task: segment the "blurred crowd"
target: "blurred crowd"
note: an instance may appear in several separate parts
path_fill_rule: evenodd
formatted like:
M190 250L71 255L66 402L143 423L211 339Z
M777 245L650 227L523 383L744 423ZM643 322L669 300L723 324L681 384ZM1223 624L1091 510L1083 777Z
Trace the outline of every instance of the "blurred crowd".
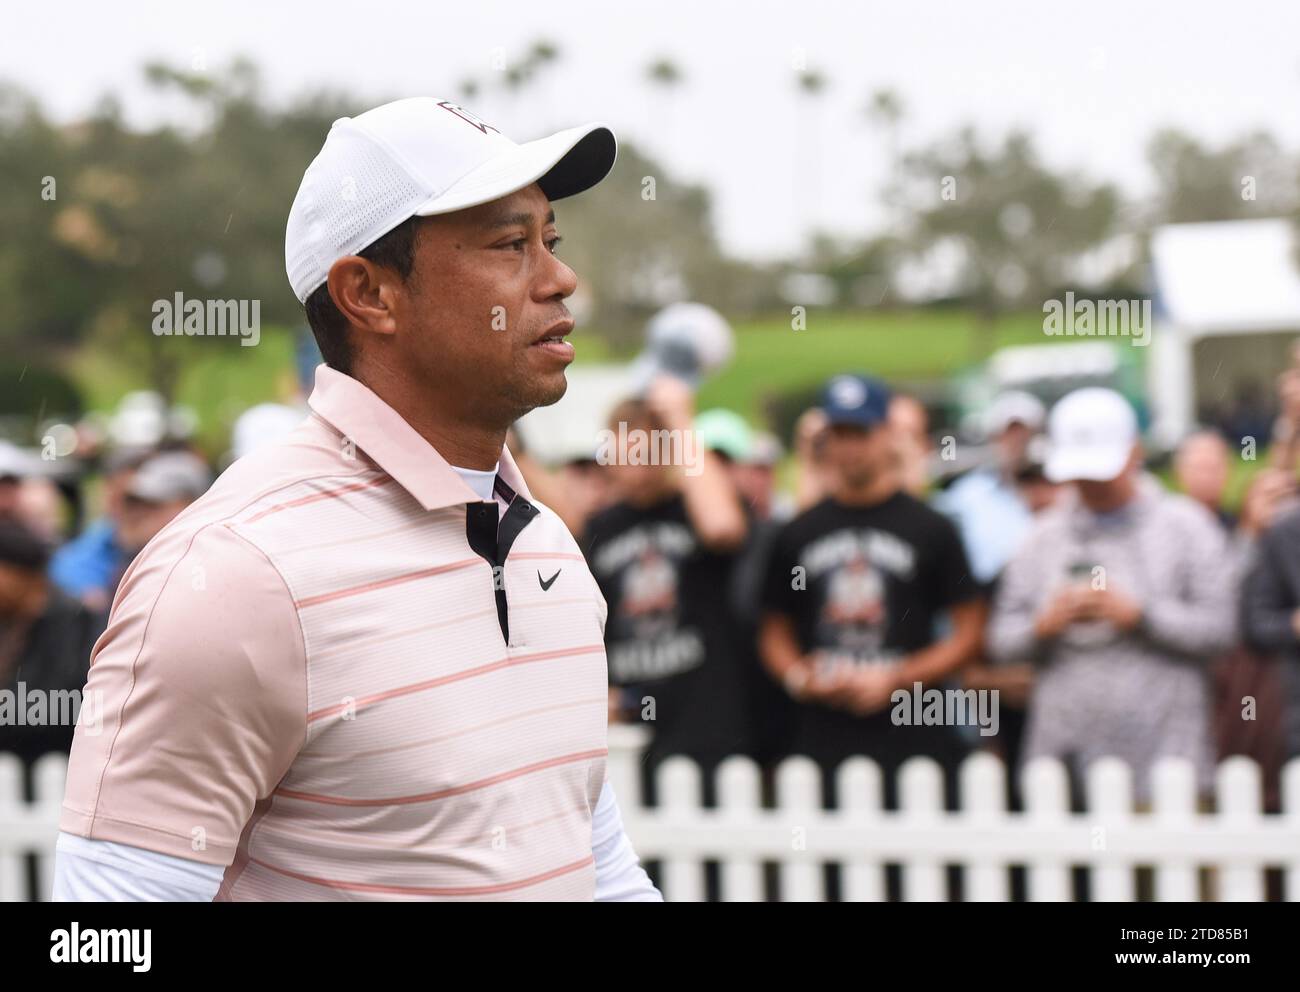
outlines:
M535 495L562 514L581 543L606 600L611 720L641 724L651 732L643 785L653 802L654 770L669 755L688 755L704 769L705 804L714 802L711 772L728 754L748 754L769 769L789 754L809 755L822 766L827 802L836 803L834 770L844 758L864 754L882 767L887 807L897 803L895 772L912 755L931 756L946 770L950 806L955 806L956 768L973 749L991 748L1016 769L1037 755L1057 757L1070 768L1074 803L1081 808L1085 768L1096 758L1113 754L1130 765L1138 808L1150 806L1152 766L1163 756L1191 761L1207 808L1217 762L1226 755L1247 754L1263 768L1266 808L1279 808L1279 769L1300 747L1300 509L1296 496L1300 404L1286 400L1300 376L1300 362L1279 377L1279 414L1253 465L1219 429L1201 428L1164 456L1144 450L1134 409L1121 394L1100 387L1077 390L1048 407L1030 392L1005 392L985 410L983 442L974 468L950 475L921 403L865 375L837 375L795 427L789 460L777 440L728 410L693 411L691 391L666 378L614 409L609 425L650 432L697 431L707 451L701 465L601 464L592 458L549 469L518 453ZM998 691L996 734L968 725L899 725L894 693L935 687ZM1015 809L1021 801L1013 774L1007 799Z
M1191 433L1167 462L1153 465L1128 400L1105 388L1080 389L1047 408L1030 392L1005 392L984 411L978 454L961 473L946 472L951 453L931 435L924 405L865 375L836 375L796 424L788 445L727 409L696 411L693 390L665 374L610 413L611 429L696 435L703 446L693 465L586 459L544 466L512 435L509 444L536 498L559 513L581 544L606 601L611 721L641 724L649 733L644 785L653 803L654 770L669 755L687 755L703 768L704 804L716 802L711 772L729 755L747 754L769 770L787 755L808 755L823 768L827 803L836 803L834 770L844 758L865 754L883 769L887 807L897 803L896 771L912 755L931 756L945 769L951 806L958 763L976 748L994 749L1015 769L1039 754L1062 758L1073 771L1076 794L1090 760L1116 754L1131 766L1138 804L1150 803L1152 763L1167 755L1191 761L1208 804L1218 759L1246 753L1264 769L1267 808L1278 809L1278 769L1300 750L1300 465L1300 361L1279 376L1278 416L1254 466L1215 428ZM191 445L162 433L151 444L111 443L76 455L82 471L55 479L38 457L0 445L0 689L80 690L117 586L139 549L210 486L215 468ZM935 687L999 693L995 734L969 724L899 722L895 694ZM0 748L28 759L70 746L72 727L0 725ZM229 458L287 431L303 410L272 405L247 411ZM1007 800L1020 803L1013 775Z
M53 713L55 702L81 696L94 646L107 625L114 594L138 553L161 530L207 490L216 477L215 469L292 429L305 416L305 408L269 403L249 408L234 424L231 449L213 466L193 442L189 428L156 394L129 394L106 430L92 419L67 430L73 437L68 453L51 458L0 440L0 690L12 693L11 719L0 719L0 752L18 754L28 772L42 754L70 750L74 727L67 721L27 715L32 700L43 696L41 714Z

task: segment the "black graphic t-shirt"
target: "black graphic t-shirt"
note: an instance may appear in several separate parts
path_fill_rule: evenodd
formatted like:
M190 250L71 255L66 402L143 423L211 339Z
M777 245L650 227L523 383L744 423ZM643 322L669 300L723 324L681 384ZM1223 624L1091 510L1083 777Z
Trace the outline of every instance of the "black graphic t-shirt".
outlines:
M699 544L679 495L645 509L619 503L592 517L582 540L588 562L608 605L605 639L611 685L625 688L638 705L644 696L653 698L654 720L646 723L653 731L652 755L684 754L703 762L751 752L749 686L739 670L740 658L728 592L735 556L710 552Z
M979 596L958 533L946 517L902 491L877 504L864 507L842 505L828 498L789 522L776 540L763 589L763 610L791 617L801 650L826 667L836 664L872 665L896 662L936 641L936 624L946 609ZM832 763L860 753L891 767L914 754L927 754L944 762L953 759L959 751L957 736L947 727L893 726L889 706L866 717L816 703L800 704L792 750Z

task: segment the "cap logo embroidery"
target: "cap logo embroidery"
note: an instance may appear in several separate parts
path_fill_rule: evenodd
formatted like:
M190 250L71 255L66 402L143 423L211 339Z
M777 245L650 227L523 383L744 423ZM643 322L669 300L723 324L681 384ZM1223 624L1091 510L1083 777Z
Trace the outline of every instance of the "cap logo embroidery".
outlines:
M447 101L440 101L437 105L470 124L486 135L488 129L500 134L499 130L457 104Z
M858 381L849 377L836 381L830 389L835 402L843 408L855 408L866 402L866 388Z

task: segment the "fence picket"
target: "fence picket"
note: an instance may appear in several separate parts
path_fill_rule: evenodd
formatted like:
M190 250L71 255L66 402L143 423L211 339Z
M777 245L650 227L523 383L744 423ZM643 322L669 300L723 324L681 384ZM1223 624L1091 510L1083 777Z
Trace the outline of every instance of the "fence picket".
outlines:
M716 784L719 809L726 818L740 821L758 823L764 819L760 809L760 774L757 765L748 758L736 756L727 759L718 767ZM725 851L721 852L720 895L724 901L757 902L763 900L763 870L760 858L746 851Z
M1262 783L1258 767L1248 758L1238 755L1226 759L1217 770L1215 792L1218 802L1217 820L1225 826L1248 827L1251 822L1258 818L1262 809ZM1244 851L1221 866L1211 883L1218 901L1260 901L1264 896L1264 863L1252 852Z
M839 817L849 824L867 840L882 827L883 778L878 765L866 758L856 757L844 762L837 771L837 791L839 798ZM860 851L852 853L842 860L843 898L847 901L882 901L885 897L884 861L877 855L872 854L864 842Z
M981 753L972 756L962 767L959 782L959 796L965 827L972 835L997 830L1005 825L1008 814L1006 808L1006 777L1003 763L990 753ZM1010 878L1007 861L973 850L966 862L965 877L965 898L969 901L1004 902L1010 900Z
M1086 770L1085 780L1089 826L1086 849L1079 852L1078 860L1090 865L1091 900L1103 902L1130 902L1136 898L1136 865L1126 853L1126 840L1131 834L1134 825L1133 794L1133 778L1130 768L1118 759L1104 758L1095 762Z
M1029 901L1067 901L1071 893L1068 861L1062 841L1067 841L1069 834L1069 804L1068 781L1065 766L1053 760L1038 757L1026 764L1023 776L1023 789L1026 825L1035 833L1057 841L1051 844L1035 846L1029 854L1026 875Z
M57 841L58 818L64 796L67 764L65 758L58 754L48 754L38 760L33 770L33 788L34 804L41 812L36 815L44 818L48 844L38 845L36 863L36 898L41 901L48 901L51 897L54 873L54 846Z
M936 763L926 758L910 758L899 768L900 826L909 831L932 831L942 822L944 807L942 771ZM917 851L904 861L902 875L902 898L906 901L943 901L946 897L945 870L942 858L927 851Z
M1153 819L1144 824L1169 836L1191 835L1197 815L1197 791L1195 769L1191 763L1183 760L1169 759L1156 762L1152 770ZM1154 866L1155 900L1163 902L1195 901L1198 897L1197 865L1196 858L1172 851Z
M1294 840L1296 847L1300 848L1300 759L1290 761L1283 770L1281 776L1281 796L1283 829ZM1284 899L1293 902L1300 902L1300 849L1284 867Z
M14 754L0 754L0 901L7 902L26 900L26 887L24 862L26 827L32 811L23 800L23 770L21 762ZM2 837L6 828L13 839Z
M656 771L656 794L666 822L686 822L704 815L700 813L702 794L700 768L684 757L673 757L663 762ZM664 886L676 894L676 900L687 902L699 902L705 899L703 860L695 851L668 852L663 861Z
M784 901L822 901L825 897L821 864L809 846L817 840L816 833L818 825L825 822L827 815L823 810L821 774L816 764L806 757L795 757L782 762L777 771L776 780L777 803L787 835L785 856L780 871L780 890Z

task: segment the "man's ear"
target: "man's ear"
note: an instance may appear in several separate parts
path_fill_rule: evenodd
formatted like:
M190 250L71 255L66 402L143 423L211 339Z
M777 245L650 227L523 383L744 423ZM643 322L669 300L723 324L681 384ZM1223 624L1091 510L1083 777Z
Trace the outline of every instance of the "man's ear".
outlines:
M1130 456L1128 468L1136 471L1140 471L1144 468L1145 451L1140 441L1134 443Z
M327 279L328 292L335 305L352 326L374 333L391 335L397 330L394 313L395 295L403 286L396 272L356 255L338 259L330 268Z

